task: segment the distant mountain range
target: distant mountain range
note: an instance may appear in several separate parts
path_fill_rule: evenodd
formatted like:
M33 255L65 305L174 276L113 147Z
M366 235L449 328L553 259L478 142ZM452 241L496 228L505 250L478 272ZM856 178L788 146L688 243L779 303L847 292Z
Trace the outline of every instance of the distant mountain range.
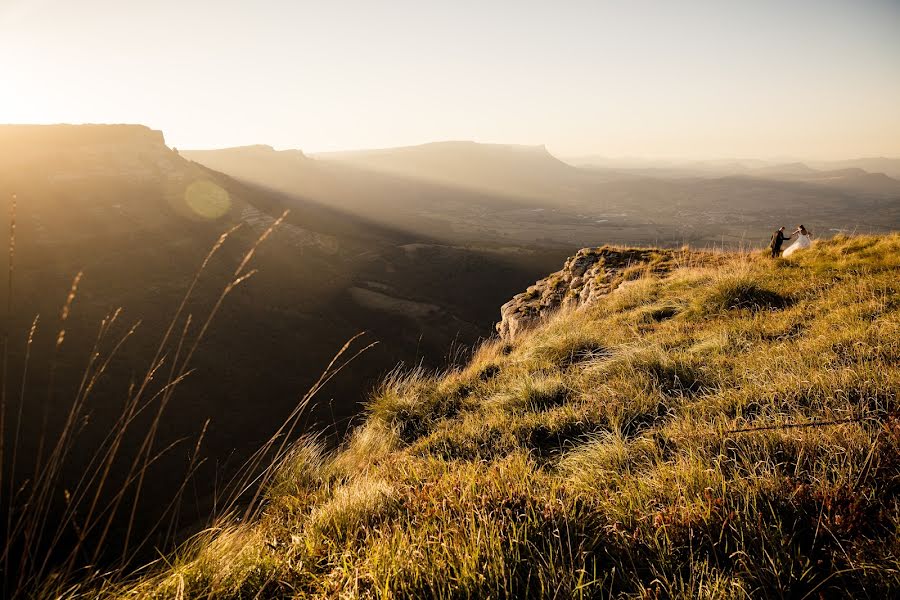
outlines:
M401 228L466 243L473 241L520 246L585 246L603 242L706 245L768 239L770 228L783 223L814 222L820 235L835 230L885 231L900 226L900 182L882 174L851 168L820 170L803 163L771 164L757 160L699 162L671 164L603 163L599 166L574 166L552 156L545 148L459 142L444 142L400 148L306 155L294 151L278 152L264 146L207 151L186 151L183 155L243 180L270 187Z
M895 180L851 166L822 171L809 164L770 165L753 163L717 171L606 166L580 167L558 160L544 148L447 142L402 148L309 156L298 150L277 151L267 145L176 152L166 146L162 133L138 125L94 126L0 126L0 198L17 194L9 372L19 381L24 364L24 339L35 315L41 315L27 379L28 390L52 400L23 406L28 444L21 455L33 453L45 417L50 431L61 426L102 318L123 306L122 326L141 320L141 327L94 391L96 404L83 432L87 441L105 436L132 382L140 378L179 301L207 252L224 230L239 226L208 267L187 310L198 318L208 310L248 247L287 208L291 215L252 260L258 273L228 297L162 425L159 445L196 434L208 416L213 420L204 443L205 456L238 456L269 435L345 340L360 331L380 343L324 389L312 407L307 425L315 430L343 431L378 377L399 362L445 365L447 348L465 346L491 333L499 305L581 247L615 243L635 245L761 245L775 226L803 222L818 236L837 230L887 231L900 228L900 192ZM177 484L185 457L178 453L159 463L151 488L163 490ZM65 345L56 353L61 308L74 275L84 272L66 325ZM197 480L214 484L214 463ZM9 232L11 213L4 209L0 227ZM212 493L201 484L200 504Z
M865 158L831 161L807 161L813 167L822 170L829 170L855 168L862 169L871 173L882 173L895 179L900 179L900 158L871 157L873 158Z
M378 216L385 208L366 205L362 187L349 178L330 204L237 179L187 159L165 145L162 133L139 126L0 126L0 229L9 233L15 217L15 248L11 315L4 321L10 336L10 380L18 387L25 371L25 340L35 315L40 316L27 372L26 399L46 399L24 403L20 456L32 461L42 440L57 434L74 399L102 319L123 307L114 334L121 335L135 322L142 323L93 391L75 459L65 483L71 489L87 465L92 446L107 435L128 394L129 385L142 379L161 337L206 254L224 231L239 226L207 267L185 312L192 314L191 340L247 250L286 208L291 211L287 221L264 243L250 265L259 271L228 297L191 363L192 372L180 387L160 426L159 448L180 439L195 440L207 417L212 419L203 443L203 456L213 457L196 476L198 502L208 502L224 456L232 467L273 433L345 341L359 332L367 332L360 344L379 342L320 392L307 413L306 426L312 431L341 432L347 427L378 378L401 361L435 367L446 364L448 353L490 334L498 304L566 254L560 247L535 253L524 247L511 252L497 245L459 245L425 232L411 231ZM169 452L151 471L141 513L149 521L179 483L193 440ZM291 164L318 164L298 153L245 148L239 154L272 156L267 181ZM67 319L61 323L60 312L75 275L84 272ZM324 169L322 185L343 179ZM65 328L65 343L56 351L59 330ZM406 207L418 197L409 194L398 199ZM29 464L21 464L17 473L27 479ZM452 201L446 191L434 204ZM166 350L170 360L178 350L172 344ZM18 411L18 394L8 410ZM125 440L126 450L141 438ZM15 213L7 206L16 194ZM5 276L1 297L8 297ZM134 431L146 431L143 421Z
M858 169L874 174L883 174L894 179L900 179L900 158L890 158L878 157L828 161L814 160L791 160L777 161L754 159L683 160L628 158L590 156L574 156L565 158L566 162L577 166L665 172L663 173L678 172L699 174L720 175L739 174L757 171L781 173L799 169L809 171L838 171L848 169Z

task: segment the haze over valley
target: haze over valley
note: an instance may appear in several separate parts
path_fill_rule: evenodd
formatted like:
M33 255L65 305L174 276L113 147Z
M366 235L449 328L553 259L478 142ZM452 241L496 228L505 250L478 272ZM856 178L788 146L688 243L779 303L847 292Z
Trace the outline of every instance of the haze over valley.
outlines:
M178 392L186 395L164 415L161 445L195 434L212 417L204 443L206 455L220 459L252 450L273 432L343 344L358 332L367 332L360 345L379 342L321 392L306 418L312 430L332 434L343 432L378 378L399 363L441 365L454 350L489 335L500 303L561 260L566 251L561 248L516 254L493 246L461 246L459 238L437 239L425 231L408 231L402 219L393 225L344 205L313 200L244 182L189 161L164 145L162 133L140 126L0 126L0 150L7 158L0 167L0 185L16 197L15 211L3 214L5 231L15 218L15 255L12 293L13 371L24 367L24 336L36 315L41 315L30 360L39 365L58 360L54 373L33 369L26 385L37 391L52 385L51 405L24 405L26 450L36 453L42 427L61 428L100 321L122 307L118 333L141 323L95 394L110 398L93 410L83 437L100 439L119 413L119 399L148 367L155 349L205 255L224 231L239 226L209 263L187 308L199 320L206 314L253 242L288 208L289 217L260 248L253 265L257 272L230 295L192 362L193 371ZM154 470L155 488L177 485L184 456L178 452ZM83 272L69 319L62 325L57 317L75 275ZM55 353L58 327L66 329L65 344ZM213 482L216 464L210 461L204 480Z
M900 228L900 181L856 168L820 170L798 165L572 166L542 148L446 141L414 147L307 156L300 150L277 151L265 145L215 150L172 150L161 133L139 125L0 126L0 187L16 201L2 226L14 234L10 370L17 373L28 361L53 368L31 369L24 393L48 390L47 402L22 404L21 453L41 453L48 432L60 431L99 323L123 307L115 325L119 335L139 324L92 394L98 400L85 415L79 444L62 484L75 487L81 470L91 465L90 447L100 442L119 417L121 399L147 369L162 334L207 252L224 231L237 227L205 269L185 310L198 321L186 329L190 340L246 251L287 210L289 215L253 257L253 276L230 293L191 362L191 370L163 415L157 438L161 447L191 437L208 422L193 500L187 501L181 518L188 530L211 509L217 480L226 478L275 429L345 341L365 331L358 348L378 342L317 394L303 418L303 429L337 437L351 426L378 380L399 363L439 369L466 356L467 348L491 335L502 303L559 265L580 247L606 244L746 248L761 246L773 221L799 221L813 213L822 238L841 231L886 232ZM137 528L150 527L168 492L178 486L190 446L183 444L150 468ZM57 316L74 277L81 272L69 317L62 323ZM24 334L39 314L33 347L23 347ZM124 438L125 450L138 448L141 436ZM112 478L124 477L127 460L113 469ZM19 465L19 477L29 477L29 466ZM57 347L58 330L65 330L65 343Z
M452 241L518 246L583 246L607 243L643 243L711 245L755 245L766 239L773 218L792 222L815 210L825 231L888 231L897 223L900 180L858 168L819 170L794 164L759 165L754 169L723 165L705 170L691 163L663 170L637 167L573 166L554 157L543 147L526 147L466 142L442 142L413 147L316 155L309 157L297 151L276 151L267 145L209 151L184 151L186 157L244 180L344 208L350 212Z
M261 1L256 3L15 0L0 3L0 229L6 237L0 375L0 598L236 598L789 597L892 596L900 590L897 299L900 181L900 6L880 0L779 3L659 2L474 3Z
M207 457L237 456L268 436L345 341L364 331L363 344L379 342L319 393L306 418L308 430L339 434L347 429L376 380L399 363L439 367L492 332L500 304L560 264L579 247L605 244L758 248L777 219L791 223L815 213L817 230L823 238L840 231L884 232L900 228L900 181L857 168L820 170L798 165L680 165L667 168L613 165L574 166L556 158L544 148L443 141L423 146L308 156L299 150L277 151L265 145L215 150L173 150L165 145L163 133L136 125L96 126L0 126L0 182L6 194L16 193L12 331L25 332L36 315L41 315L31 360L51 360L56 332L54 319L75 274L82 273L50 399L67 403L98 322L123 306L119 328L140 321L127 353L115 361L97 394L122 394L145 366L203 257L223 231L240 225L203 273L189 311L207 310L246 250L287 209L287 219L258 251L254 276L230 295L193 361L193 369L163 421L162 445L192 434L212 416L204 446ZM40 426L62 427L64 406L24 406L26 448L36 453ZM118 413L116 404L96 408L83 435L100 437ZM164 459L155 476L173 486L182 474ZM34 372L26 385L43 390L48 373ZM11 368L22 367L20 332Z

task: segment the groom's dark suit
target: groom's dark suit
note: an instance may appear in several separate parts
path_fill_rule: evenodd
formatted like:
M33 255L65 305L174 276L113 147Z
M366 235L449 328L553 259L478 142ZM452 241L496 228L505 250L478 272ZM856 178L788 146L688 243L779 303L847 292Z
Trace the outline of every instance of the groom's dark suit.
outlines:
M781 249L783 242L787 239L784 235L783 231L779 229L779 230L774 233L771 239L770 247L771 249L771 255L773 258L780 255Z

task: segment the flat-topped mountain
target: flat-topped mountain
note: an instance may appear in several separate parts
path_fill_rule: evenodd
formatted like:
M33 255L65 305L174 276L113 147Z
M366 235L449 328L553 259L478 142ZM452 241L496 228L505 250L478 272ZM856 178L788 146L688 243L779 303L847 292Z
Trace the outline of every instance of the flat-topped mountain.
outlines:
M78 148L82 149L91 148L96 152L106 151L116 148L127 152L140 149L159 149L165 146L164 133L142 125L120 124L100 124L76 125L61 124L57 125L0 125L0 144L7 150L16 149L18 155L41 152L49 148L61 150Z
M270 159L265 165L272 170L271 177L275 180L287 174L278 170L278 166L285 169L302 167L309 162L308 157L300 150L295 149L278 151L271 146L263 144L258 144L231 148L212 150L182 150L181 154L187 158L202 164L213 163L217 169L226 172L234 172L235 176L239 176L248 163L253 160ZM265 173L259 173L260 178L265 177Z
M532 245L537 235L516 235L517 217L534 210L536 206L530 199L496 191L464 178L453 181L451 176L437 177L404 174L402 169L375 169L352 160L334 160L317 156L310 158L296 150L276 151L266 145L213 150L190 150L181 152L185 157L244 181L280 192L296 200L303 200L417 235L426 236L446 244L491 244L499 246ZM489 161L481 166L482 170L494 169Z
M578 171L550 154L544 146L525 146L477 143L465 141L446 141L406 147L317 154L317 158L344 163L365 169L466 188L485 190L500 194L528 197L539 197L578 176Z

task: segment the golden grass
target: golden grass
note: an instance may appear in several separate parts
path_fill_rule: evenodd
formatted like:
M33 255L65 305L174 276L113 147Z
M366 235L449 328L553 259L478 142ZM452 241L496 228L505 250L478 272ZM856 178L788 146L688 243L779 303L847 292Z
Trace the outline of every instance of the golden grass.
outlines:
M302 440L283 460L269 485L264 509L251 520L230 522L180 551L169 566L100 591L121 598L382 597L550 597L740 598L891 597L900 592L900 267L900 234L836 238L783 261L738 254L716 266L690 262L661 278L650 274L588 308L560 313L509 344L489 340L465 368L447 373L394 372L371 397L368 420L334 453L325 453L313 440Z

